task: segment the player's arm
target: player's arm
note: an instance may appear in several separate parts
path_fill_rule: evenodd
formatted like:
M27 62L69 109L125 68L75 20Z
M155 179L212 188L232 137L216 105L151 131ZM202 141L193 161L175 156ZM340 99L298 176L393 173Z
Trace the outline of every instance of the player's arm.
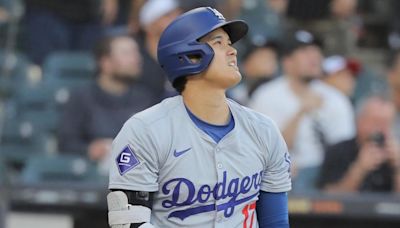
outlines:
M259 199L256 206L257 216L259 224L259 227L264 228L289 228L288 205L288 198L286 192L276 193L272 193L260 191Z
M150 131L143 122L135 118L130 118L124 125L114 140L112 147L111 160L110 167L109 188L111 191L107 196L107 200L109 212L109 223L112 228L129 228L133 227L148 228L153 227L150 223L151 211L153 203L153 193L158 191L158 162L156 153L157 149L153 145L157 143L154 141Z
M267 143L267 162L263 173L259 198L256 205L257 217L261 228L288 228L289 226L287 193L291 188L290 165L290 158L286 144L276 125L271 122L268 129L268 136L265 140Z
M125 190L115 189L111 189L111 192L108 194L107 199L108 207L109 211L108 215L109 219L109 224L111 228L150 228L154 227L150 224L151 211L153 202L153 197L154 193L150 192L136 191Z

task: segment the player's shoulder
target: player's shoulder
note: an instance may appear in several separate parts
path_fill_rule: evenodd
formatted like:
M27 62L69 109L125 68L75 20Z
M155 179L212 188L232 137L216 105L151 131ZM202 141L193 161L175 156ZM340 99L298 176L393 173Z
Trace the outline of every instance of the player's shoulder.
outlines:
M133 115L125 124L128 124L126 125L132 124L136 122L140 122L147 127L152 127L165 122L164 120L173 117L175 112L177 112L182 102L181 100L182 100L181 96L177 96L173 97L167 98L162 101L161 102L146 109Z
M232 100L229 100L230 106L230 107L234 113L235 112L237 118L241 121L246 125L256 129L260 129L264 130L268 129L275 128L276 124L275 123L271 118L264 114L247 107L240 104Z

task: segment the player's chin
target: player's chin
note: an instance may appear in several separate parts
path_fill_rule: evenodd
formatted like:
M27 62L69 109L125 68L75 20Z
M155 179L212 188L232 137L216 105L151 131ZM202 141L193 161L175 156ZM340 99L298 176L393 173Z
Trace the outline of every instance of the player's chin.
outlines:
M238 81L239 83L242 78L241 71L240 73L239 69L233 69L231 74L234 79Z
M228 89L229 88L232 87L236 85L241 81L242 77L241 73L238 70L236 71L237 70L229 72L229 76L228 74L226 78L229 80L226 80L227 84Z

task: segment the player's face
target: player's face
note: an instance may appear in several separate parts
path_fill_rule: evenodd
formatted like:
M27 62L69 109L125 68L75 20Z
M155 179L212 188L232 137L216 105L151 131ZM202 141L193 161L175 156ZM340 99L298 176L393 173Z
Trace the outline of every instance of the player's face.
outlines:
M132 78L137 76L141 72L142 60L139 52L137 43L132 39L128 37L122 37L114 40L111 45L110 61L112 69L112 75L119 77L130 77Z
M237 50L233 47L229 37L227 33L223 29L219 28L206 36L199 41L204 42L210 45L214 52L214 57L210 65L205 72L202 77L213 85L219 88L226 89L231 87L237 84L241 79L241 74L237 65Z

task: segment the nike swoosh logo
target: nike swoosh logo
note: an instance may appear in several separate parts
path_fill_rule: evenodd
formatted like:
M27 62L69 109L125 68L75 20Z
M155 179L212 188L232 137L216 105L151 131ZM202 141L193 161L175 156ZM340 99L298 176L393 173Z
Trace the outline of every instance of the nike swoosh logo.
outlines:
M174 156L177 157L181 156L182 155L188 151L191 150L191 146L190 148L180 151L174 150Z

